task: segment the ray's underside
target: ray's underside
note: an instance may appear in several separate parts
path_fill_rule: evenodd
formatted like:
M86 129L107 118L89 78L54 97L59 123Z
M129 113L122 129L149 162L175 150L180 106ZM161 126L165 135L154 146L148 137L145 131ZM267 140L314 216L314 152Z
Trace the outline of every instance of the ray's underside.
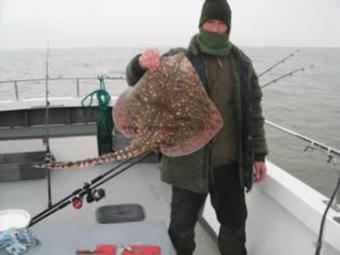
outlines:
M162 154L173 157L188 155L196 151L206 145L216 133L220 130L223 125L222 117L214 104L210 99L205 91L197 74L190 62L183 54L179 54L172 56L162 58L160 67L154 72L148 71L135 86L126 90L117 100L113 108L113 118L116 128L125 136L131 139L131 144L127 147L116 152L107 154L97 157L78 161L42 164L35 166L41 168L58 168L81 167L134 157L150 152L155 149L159 149Z

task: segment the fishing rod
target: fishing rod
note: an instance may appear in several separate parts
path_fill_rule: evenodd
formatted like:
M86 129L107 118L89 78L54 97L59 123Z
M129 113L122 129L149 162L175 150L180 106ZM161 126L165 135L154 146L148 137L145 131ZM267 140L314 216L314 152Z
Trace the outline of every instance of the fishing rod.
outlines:
M276 67L283 63L288 59L295 56L297 53L301 51L301 49L298 49L296 50L289 55L279 61L264 71L260 74L258 76L259 78Z
M97 190L97 188L118 175L140 162L151 155L152 155L152 152L141 157L129 164L123 168L120 168L125 165L129 162L133 160L133 158L124 161L119 164L106 172L96 177L89 182L84 183L83 187L77 189L56 203L51 207L49 207L43 211L34 216L30 222L29 227L34 225L44 219L56 212L62 209L71 204L72 204L75 209L81 209L83 203L83 199L86 195L86 202L89 203L96 202L100 200L105 197L105 190L101 188Z
M304 141L310 143L306 147L304 151L317 149L322 152L326 153L328 157L327 163L331 163L332 161L334 165L338 164L335 157L340 157L340 150L331 147L325 144L312 139L308 137L288 129L274 123L266 120L265 123L271 126L284 132L294 136ZM339 210L340 206L340 168L338 171L338 177L336 185L324 212L322 218L319 231L318 239L316 245L315 255L320 255L322 246L322 242L323 234L326 218L330 208L332 207L336 210Z
M339 173L336 186L336 187L333 192L331 197L329 203L328 203L322 218L321 224L320 226L318 239L316 245L315 255L320 255L322 246L323 233L326 217L331 206L336 197L336 196L340 189L340 170Z
M328 158L327 163L329 163L333 160L335 156L340 157L340 150L331 147L321 142L319 142L306 136L291 130L283 127L270 121L266 120L265 123L270 126L280 130L291 135L292 135L309 143L306 147L304 151L306 151L309 149L320 149L321 152L325 152L327 154Z
M49 88L48 84L49 76L49 42L46 49L46 53L45 74L45 119L46 133L44 138L43 141L46 146L46 152L45 157L44 159L45 163L49 163L54 160L52 155L51 154L49 140L50 135L49 114L49 108L50 104L49 99ZM50 169L47 169L47 179L48 199L48 207L52 208L52 201L51 180L51 174Z
M304 71L308 68L312 68L315 66L313 65L309 65L311 66L299 68L295 70L278 77L265 84L260 87L263 88L264 88L270 85L275 83L280 80L286 78L286 77L294 75L295 73Z

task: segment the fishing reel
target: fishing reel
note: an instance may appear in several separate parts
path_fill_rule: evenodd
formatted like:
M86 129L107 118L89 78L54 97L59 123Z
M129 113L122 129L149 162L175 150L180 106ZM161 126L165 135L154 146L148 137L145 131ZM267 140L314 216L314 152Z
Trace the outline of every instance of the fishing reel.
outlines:
M56 160L54 155L48 151L45 153L44 159L43 157L43 162L45 163L49 163L57 161Z
M83 197L86 196L86 202L88 203L97 202L103 198L104 198L106 194L104 189L100 188L98 189L94 189L90 188L90 184L89 183L85 183L83 188L83 192L79 195L74 197L72 200L72 204L75 209L81 209L83 205Z
M101 188L97 189L93 189L95 190L89 189L87 193L86 200L89 203L91 203L95 201L97 202L103 198L104 198L106 194L104 189Z
M86 194L86 202L89 203L96 202L100 200L105 197L105 190L101 188L93 190L89 189L88 190ZM79 196L77 196L72 199L72 204L75 209L81 209L83 205L83 198Z
M76 209L81 209L83 205L83 202L82 198L77 196L78 197L74 197L72 200L72 206Z

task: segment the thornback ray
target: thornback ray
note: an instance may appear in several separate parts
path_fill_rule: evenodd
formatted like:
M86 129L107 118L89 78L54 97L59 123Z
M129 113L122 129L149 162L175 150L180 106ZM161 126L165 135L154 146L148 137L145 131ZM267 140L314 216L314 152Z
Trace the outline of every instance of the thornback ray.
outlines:
M35 165L35 167L41 168L60 169L74 167L80 168L112 161L132 158L158 149L162 154L171 157L175 157L188 155L204 147L217 133L223 127L223 120L217 108L207 94L193 66L183 53L171 56L162 58L160 66L156 71L147 71L134 87L129 88L119 96L113 108L113 118L116 128L125 136L131 139L131 144L127 147L112 153L89 159L67 162L55 162Z

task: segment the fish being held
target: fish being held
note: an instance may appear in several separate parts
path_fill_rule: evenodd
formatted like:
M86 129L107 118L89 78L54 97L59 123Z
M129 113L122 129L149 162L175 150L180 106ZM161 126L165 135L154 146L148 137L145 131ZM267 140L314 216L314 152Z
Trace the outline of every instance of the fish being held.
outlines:
M208 143L212 138L223 126L223 120L218 110L207 94L196 72L188 59L182 54L162 58L160 67L155 72L147 71L134 87L129 88L119 96L113 108L113 118L115 125L122 134L131 139L131 144L127 147L118 151L93 158L70 162L57 162L35 165L39 168L57 168L82 167L117 160L127 159L151 152L156 149L166 156L174 157L188 155L198 150Z

